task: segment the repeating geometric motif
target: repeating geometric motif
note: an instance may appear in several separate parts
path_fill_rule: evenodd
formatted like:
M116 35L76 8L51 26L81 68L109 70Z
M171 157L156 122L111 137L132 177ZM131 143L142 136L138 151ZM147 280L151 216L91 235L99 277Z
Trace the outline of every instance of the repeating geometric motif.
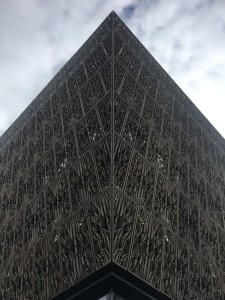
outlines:
M208 121L155 60L115 13L111 13L87 41L59 72L22 114L0 138L0 299L50 299L108 263L113 261L174 299L224 299L225 289L225 141Z
M114 140L114 177L117 191L114 198L114 223L115 229L114 248L118 239L117 252L119 248L120 236L123 228L123 235L131 245L127 254L126 241L123 240L125 260L121 253L121 259L117 258L118 263L165 293L175 299L223 299L225 294L223 253L225 236L224 227L224 181L225 169L224 140L195 106L157 63L119 18L115 18L114 36L116 45L114 52L114 98L114 129L116 136ZM125 225L118 231L120 209L123 213ZM121 205L115 204L121 199Z

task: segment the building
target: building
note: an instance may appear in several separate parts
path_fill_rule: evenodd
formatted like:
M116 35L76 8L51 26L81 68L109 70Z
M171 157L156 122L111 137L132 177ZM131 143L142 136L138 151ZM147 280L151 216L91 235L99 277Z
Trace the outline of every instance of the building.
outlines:
M142 45L116 14L112 12L77 52L0 138L0 300L98 299L115 292L114 299L140 299L225 300L225 226L224 222L225 200L225 141L215 129Z

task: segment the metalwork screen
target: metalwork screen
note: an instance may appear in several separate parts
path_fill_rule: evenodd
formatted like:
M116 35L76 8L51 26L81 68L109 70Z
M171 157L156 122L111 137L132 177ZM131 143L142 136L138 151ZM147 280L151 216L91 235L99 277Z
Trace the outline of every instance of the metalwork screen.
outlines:
M223 300L225 293L225 226L224 222L225 200L225 141L209 122L154 59L116 14L112 12L78 51L3 135L0 139L0 299L14 300L35 299L49 299L110 262L115 262L174 299L218 299Z

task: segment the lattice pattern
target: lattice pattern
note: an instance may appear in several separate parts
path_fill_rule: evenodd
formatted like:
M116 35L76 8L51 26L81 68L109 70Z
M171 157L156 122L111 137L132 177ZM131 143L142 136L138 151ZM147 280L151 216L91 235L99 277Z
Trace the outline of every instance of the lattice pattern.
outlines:
M112 260L175 299L225 299L225 225L224 221L225 203L225 141L201 113L172 80L118 17L113 12L108 17L0 139L0 299L49 299Z

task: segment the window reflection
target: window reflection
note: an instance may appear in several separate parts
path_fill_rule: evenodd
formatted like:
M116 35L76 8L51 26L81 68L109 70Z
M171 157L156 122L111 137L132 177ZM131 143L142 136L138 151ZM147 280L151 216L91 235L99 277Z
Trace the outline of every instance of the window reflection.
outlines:
M108 295L104 296L98 300L107 300L107 296Z
M119 296L113 293L110 293L106 295L99 299L97 300L124 300L126 299L122 298Z

